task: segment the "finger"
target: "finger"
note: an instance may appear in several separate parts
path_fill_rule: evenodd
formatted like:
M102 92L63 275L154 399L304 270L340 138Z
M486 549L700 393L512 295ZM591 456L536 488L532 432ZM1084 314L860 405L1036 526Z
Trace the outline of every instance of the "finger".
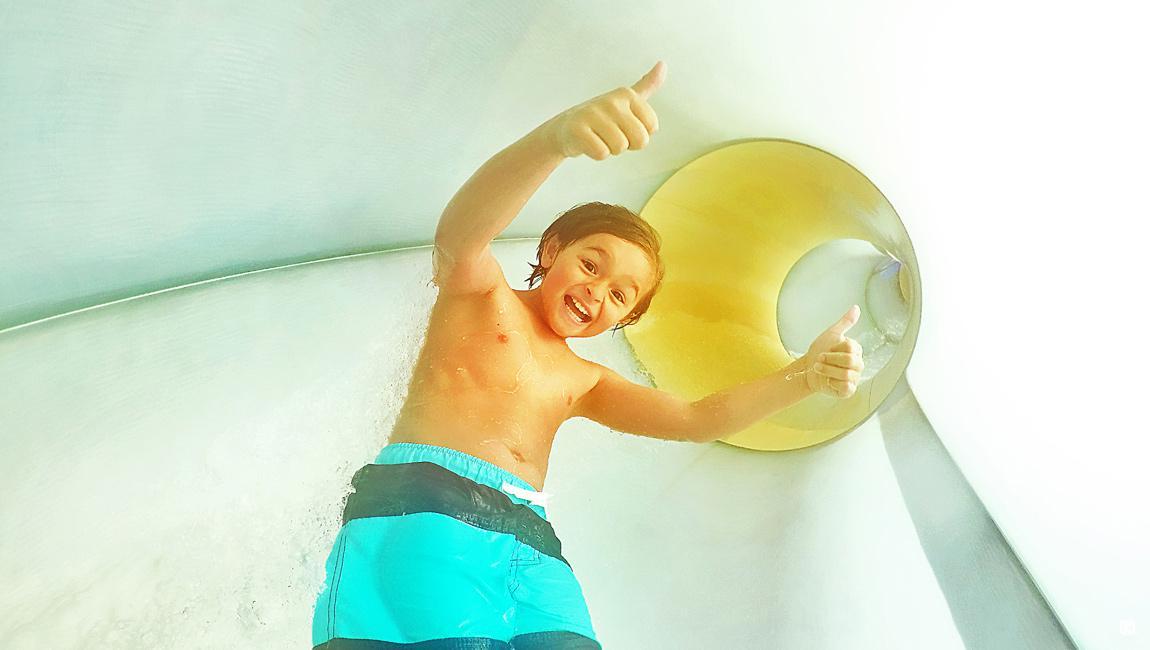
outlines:
M850 368L852 356L849 352L826 352L819 356L818 361L831 366L846 368Z
M852 382L834 379L829 379L828 382L830 386L837 396L844 398L848 397L854 393L856 389L856 385Z
M628 141L628 149L633 150L638 150L643 148L648 144L650 137L646 128L635 115L628 114L622 118L618 124Z
M860 378L861 373L857 369L833 366L822 363L815 363L815 371L831 379L842 381L852 381L857 382Z
M861 354L853 352L843 351L841 352L828 352L821 354L818 360L828 365L833 366L850 369L861 370L863 366Z
M651 96L662 84L665 78L666 72L666 66L664 62L658 61L654 67L637 82L631 87L641 98L645 100Z
M847 337L842 337L841 340L829 347L827 351L842 352L861 356L862 350L861 344L857 340Z
M592 123L591 127L597 137L604 142L609 149L612 155L617 155L626 149L628 145L628 140L618 126L606 119L601 119Z
M861 356L862 350L861 344L856 340L848 337L846 340L849 345L849 351L852 355L857 356Z
M848 382L842 387L840 394L840 398L845 399L851 397L856 391L855 387L852 383Z
M633 113L643 124L649 134L653 134L659 129L658 117L654 111L647 102L639 98L636 98L631 101L630 106Z
M856 324L861 314L861 310L857 305L853 305L835 324L831 326L830 330L838 334L843 334Z
M611 154L609 147L602 140L590 127L585 126L580 131L578 136L584 153L595 160L603 160L609 157Z

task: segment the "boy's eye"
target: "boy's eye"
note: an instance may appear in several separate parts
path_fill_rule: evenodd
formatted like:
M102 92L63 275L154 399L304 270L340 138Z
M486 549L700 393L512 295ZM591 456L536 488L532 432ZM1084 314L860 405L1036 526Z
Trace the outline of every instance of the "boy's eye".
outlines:
M584 260L584 265L587 270L593 272L594 270L594 264L588 260Z
M613 293L618 296L618 299L621 303L625 301L625 296L620 292L617 291Z

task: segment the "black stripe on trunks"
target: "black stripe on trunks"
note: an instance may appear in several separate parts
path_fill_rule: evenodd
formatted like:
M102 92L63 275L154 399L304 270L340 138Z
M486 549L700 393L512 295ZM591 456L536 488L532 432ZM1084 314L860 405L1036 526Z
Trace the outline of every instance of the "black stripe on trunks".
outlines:
M461 476L437 464L428 461L397 464L368 464L357 470L352 479L353 488L343 512L343 523L359 518L394 516L423 512L434 512L447 515L474 526L495 532L514 535L519 541L570 566L561 553L561 544L550 523L525 504L515 503L503 492Z

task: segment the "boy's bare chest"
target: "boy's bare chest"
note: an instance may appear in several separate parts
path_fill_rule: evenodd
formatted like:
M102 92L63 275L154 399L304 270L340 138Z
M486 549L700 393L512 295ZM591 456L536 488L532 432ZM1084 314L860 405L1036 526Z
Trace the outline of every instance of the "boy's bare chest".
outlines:
M485 296L452 297L442 295L433 309L425 343L413 381L413 392L420 389L434 391L440 398L451 397L454 403L443 406L468 410L457 414L474 421L481 418L502 424L512 421L518 426L536 429L540 433L552 432L569 414L573 403L594 384L591 365L571 352L563 340L548 334L548 328L516 296L509 287Z

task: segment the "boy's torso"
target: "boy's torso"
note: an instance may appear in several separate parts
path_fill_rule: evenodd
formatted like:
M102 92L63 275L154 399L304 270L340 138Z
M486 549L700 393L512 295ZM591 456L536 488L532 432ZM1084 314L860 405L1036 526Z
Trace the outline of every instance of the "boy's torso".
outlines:
M558 426L571 416L573 405L599 381L598 366L578 357L532 310L509 285L503 284L486 294L452 295L441 291L433 307L425 341L414 370L406 399L390 438L390 442L412 442L450 447L487 460L527 480L537 491L542 489L553 439Z

